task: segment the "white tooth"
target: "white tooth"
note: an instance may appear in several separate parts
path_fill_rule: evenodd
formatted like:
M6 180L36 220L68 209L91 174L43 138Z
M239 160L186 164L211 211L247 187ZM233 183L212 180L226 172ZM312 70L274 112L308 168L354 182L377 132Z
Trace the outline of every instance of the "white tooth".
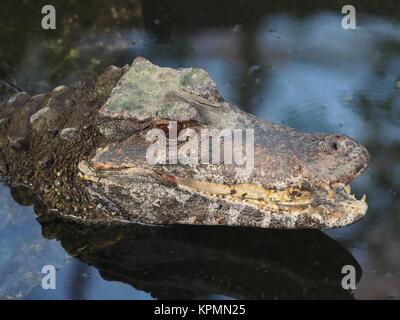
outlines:
M344 188L345 192L349 194L350 194L351 190L351 189L350 185L346 185Z
M366 195L364 194L360 201L362 202L366 202Z

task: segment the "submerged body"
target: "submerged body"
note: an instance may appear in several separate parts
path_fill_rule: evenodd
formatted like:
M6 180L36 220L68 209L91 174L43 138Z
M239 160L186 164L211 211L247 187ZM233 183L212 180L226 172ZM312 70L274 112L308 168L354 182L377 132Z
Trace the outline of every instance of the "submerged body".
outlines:
M89 223L132 222L150 224L196 224L253 226L275 228L327 228L347 225L360 219L368 209L364 199L358 200L349 193L348 184L367 168L369 157L366 149L348 136L302 133L290 128L258 119L231 105L222 99L214 83L205 71L191 68L178 70L159 67L142 58L137 58L132 65L121 68L110 67L92 83L79 84L72 88L61 86L46 94L30 97L27 93L5 90L0 102L0 167L11 185L24 185L31 188L48 210L62 217ZM249 129L254 130L254 160L252 172L239 177L235 165L220 163L149 163L147 155L151 142L147 139L150 131L158 128L168 136L168 127L171 122L177 123L178 132L190 128L195 134L204 129L218 130ZM169 152L164 158L171 161ZM175 141L178 146L184 141ZM201 148L195 144L192 149Z

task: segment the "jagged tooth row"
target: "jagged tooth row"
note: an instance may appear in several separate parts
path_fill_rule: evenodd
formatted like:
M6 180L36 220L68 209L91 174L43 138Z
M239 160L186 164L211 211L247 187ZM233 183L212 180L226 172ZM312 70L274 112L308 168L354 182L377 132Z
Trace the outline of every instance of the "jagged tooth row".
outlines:
M351 194L351 189L350 185L347 185L343 187L343 190L355 200L358 200L354 194ZM364 202L362 203L366 202L366 196L365 193L359 201Z

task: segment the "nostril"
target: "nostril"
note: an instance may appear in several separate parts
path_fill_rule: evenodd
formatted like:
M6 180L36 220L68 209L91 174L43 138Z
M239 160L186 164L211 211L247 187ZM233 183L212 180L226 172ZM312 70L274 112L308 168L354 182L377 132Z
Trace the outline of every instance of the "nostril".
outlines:
M346 141L344 136L336 135L328 135L323 142L321 147L324 151L328 153L345 152L347 149Z

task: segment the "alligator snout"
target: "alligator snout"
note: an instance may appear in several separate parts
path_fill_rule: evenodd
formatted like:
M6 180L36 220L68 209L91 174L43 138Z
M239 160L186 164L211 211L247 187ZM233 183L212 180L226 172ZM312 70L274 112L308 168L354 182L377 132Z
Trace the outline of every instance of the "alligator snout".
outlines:
M345 135L335 134L331 135L327 135L325 139L321 143L321 149L328 153L334 154L338 154L342 156L348 155L352 153L356 153L360 158L364 162L368 162L369 158L369 154L366 148L353 139Z
M313 172L309 171L311 177L321 184L330 185L339 184L337 183L347 184L354 179L364 171L368 165L370 156L366 148L353 139L345 135L334 134L332 135L327 135L320 141L319 146L320 152L316 154L316 158L312 166ZM319 167L315 162L320 163Z

